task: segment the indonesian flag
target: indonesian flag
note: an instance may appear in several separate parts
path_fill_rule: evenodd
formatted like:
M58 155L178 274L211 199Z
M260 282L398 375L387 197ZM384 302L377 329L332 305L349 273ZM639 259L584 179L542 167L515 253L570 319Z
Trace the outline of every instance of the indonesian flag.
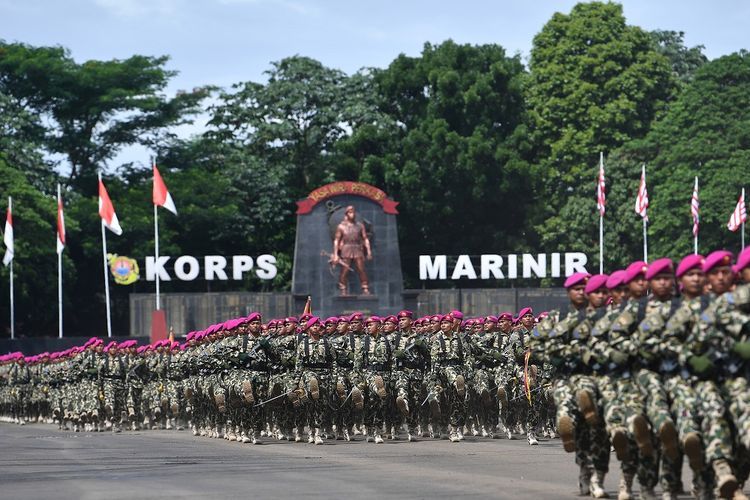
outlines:
M745 201L745 191L743 187L740 197L736 206L730 218L727 226L730 231L735 232L745 223L747 219L747 215Z
M691 212L693 220L693 235L697 237L699 230L699 225L700 221L699 212L700 206L699 199L698 182L698 178L696 175L695 179L694 188L691 200Z
M122 229L109 196L101 178L101 174L99 174L99 214L105 227L117 235L122 235Z
M58 254L61 254L64 248L66 243L65 226L63 208L63 204L60 192L60 186L58 183L57 204L57 236L56 245Z
M643 218L648 223L647 209L649 205L648 193L647 192L646 182L645 163L642 169L642 174L638 191L637 197L635 203L635 212Z
M604 169L603 158L603 153L600 153L600 159L599 174L597 186L597 207L601 216L604 216L605 212L606 196L606 190Z
M8 205L3 240L6 250L3 259L3 263L6 267L11 263L14 257L14 239L12 215L12 200L10 196L8 199Z
M175 215L177 215L176 207L170 194L156 166L156 162L153 165L153 201L154 205L163 207Z

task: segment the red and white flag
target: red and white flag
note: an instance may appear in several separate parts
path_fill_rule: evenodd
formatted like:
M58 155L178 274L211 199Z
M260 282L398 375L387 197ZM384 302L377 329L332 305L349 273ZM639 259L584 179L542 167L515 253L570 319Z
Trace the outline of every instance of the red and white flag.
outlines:
M604 216L605 212L606 198L606 189L604 168L603 159L603 153L600 153L600 164L598 181L597 186L597 207L601 216Z
M66 238L64 217L63 204L60 192L60 186L58 183L57 204L57 239L56 243L57 253L61 254L66 244Z
M736 206L730 218L727 226L730 231L735 232L742 227L742 225L747 219L747 215L745 201L745 191L743 187L740 197Z
M101 178L101 173L99 176L99 214L106 228L118 235L122 235L122 229L109 196Z
M11 263L14 257L14 239L12 213L12 200L10 196L8 199L8 204L3 240L6 250L3 259L3 263L6 267Z
M172 198L156 166L156 162L153 165L153 201L154 205L163 207L177 216L177 211Z
M648 193L647 192L646 182L645 163L642 169L642 174L638 191L637 197L635 203L635 212L643 218L648 223L647 209L649 205Z
M693 222L693 235L697 237L699 230L699 225L700 221L699 212L700 206L699 199L698 178L696 175L691 201L691 211Z

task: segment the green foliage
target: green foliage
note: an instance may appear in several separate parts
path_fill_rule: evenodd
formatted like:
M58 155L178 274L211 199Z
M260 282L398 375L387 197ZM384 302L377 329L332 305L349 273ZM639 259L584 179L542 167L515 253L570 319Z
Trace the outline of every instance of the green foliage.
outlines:
M136 55L124 60L74 62L67 50L60 47L33 47L20 43L11 44L0 42L0 92L12 97L21 108L46 119L49 124L43 141L49 153L64 155L69 163L70 171L69 180L79 192L94 194L96 189L96 172L124 146L134 144L155 145L161 139L165 127L185 123L189 114L195 111L209 89L195 89L191 92L183 92L170 99L161 94L175 72L163 69L169 58Z

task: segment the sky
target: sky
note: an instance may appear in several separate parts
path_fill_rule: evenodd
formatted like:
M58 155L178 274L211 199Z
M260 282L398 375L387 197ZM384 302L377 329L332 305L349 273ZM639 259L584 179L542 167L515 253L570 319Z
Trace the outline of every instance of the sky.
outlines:
M134 54L170 57L168 68L179 72L167 89L168 94L206 84L227 87L234 83L251 80L262 82L271 62L293 55L302 55L317 59L327 66L352 73L363 67L385 67L401 53L418 56L425 42L438 43L450 38L458 43L480 44L493 43L502 45L509 54L519 53L527 60L534 36L555 12L568 12L577 1L567 0L424 1L290 0L0 0L0 38L7 42L21 42L36 46L59 45L68 48L76 61L124 59ZM750 46L750 3L745 0L622 0L626 21L648 30L659 29L684 31L687 46L704 45L706 55L712 59ZM131 148L114 161L129 161L142 153ZM199 131L199 124L182 130L183 136Z

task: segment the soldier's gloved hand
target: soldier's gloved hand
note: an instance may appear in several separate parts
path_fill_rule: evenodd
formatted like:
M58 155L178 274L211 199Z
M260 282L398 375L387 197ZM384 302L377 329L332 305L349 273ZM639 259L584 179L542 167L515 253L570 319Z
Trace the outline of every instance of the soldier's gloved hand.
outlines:
M688 362L695 373L702 374L708 372L713 366L712 362L707 356L704 355L700 356L694 356L688 359Z
M395 358L402 359L405 357L405 351L401 349L397 349L399 350L395 350L393 354Z
M610 353L610 358L612 362L618 365L623 365L627 362L629 358L627 354L621 351L617 350L612 350Z
M736 342L732 348L732 351L739 355L742 359L746 360L750 359L750 342Z

